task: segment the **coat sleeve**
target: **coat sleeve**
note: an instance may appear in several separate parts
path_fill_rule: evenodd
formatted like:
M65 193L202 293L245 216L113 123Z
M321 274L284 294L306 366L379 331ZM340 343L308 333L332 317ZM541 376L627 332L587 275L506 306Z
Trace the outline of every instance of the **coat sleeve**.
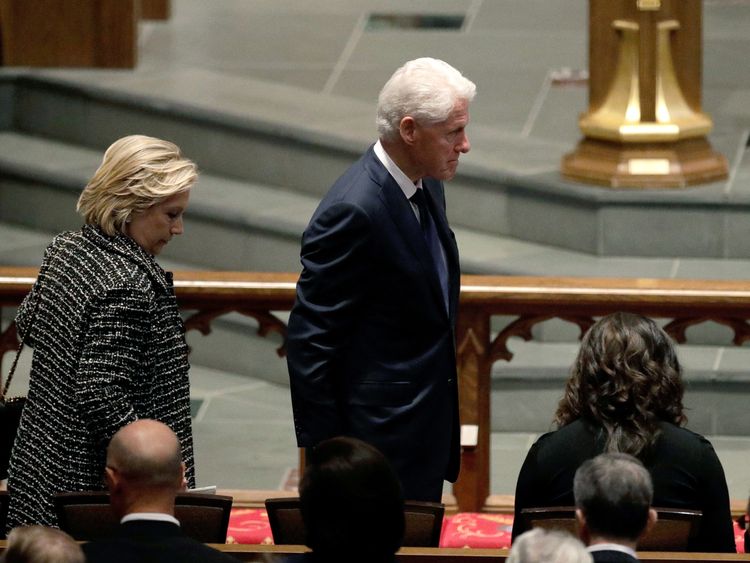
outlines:
M296 433L299 447L310 447L327 438L344 433L345 424L340 401L341 379L347 375L336 370L336 361L345 349L353 326L357 319L369 279L374 275L370 250L370 219L361 208L351 204L338 203L315 215L303 236L301 256L303 268L297 287L297 298L289 319L287 341L287 356Z
M144 291L132 288L110 289L104 297L97 299L93 304L76 375L76 398L81 410L81 416L92 435L99 443L106 443L119 428L137 419L132 400L133 390L144 383L137 381L140 366L144 356L144 335L149 333L150 308L152 301Z

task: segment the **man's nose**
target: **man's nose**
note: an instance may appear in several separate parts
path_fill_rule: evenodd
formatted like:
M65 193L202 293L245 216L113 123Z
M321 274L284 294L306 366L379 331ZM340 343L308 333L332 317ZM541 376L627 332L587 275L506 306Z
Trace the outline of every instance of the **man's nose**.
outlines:
M471 144L466 134L465 133L461 142L458 146L458 151L462 153L467 153L469 152L471 148Z

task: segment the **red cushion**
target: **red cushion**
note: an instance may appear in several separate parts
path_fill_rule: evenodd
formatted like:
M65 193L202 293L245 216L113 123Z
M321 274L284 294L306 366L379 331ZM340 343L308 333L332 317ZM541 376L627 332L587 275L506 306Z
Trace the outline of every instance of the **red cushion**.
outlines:
M440 547L506 548L510 546L512 529L513 515L486 513L460 513L450 517L446 517L440 542Z
M441 547L506 548L510 548L512 529L513 515L488 513L460 513L453 516L445 516L440 543ZM272 535L266 509L232 509L226 543L253 544L273 544ZM735 522L734 527L737 549L738 553L744 553L744 540L743 531Z
M227 543L250 544L273 544L271 529L265 509L245 509L233 508L231 511L229 525L227 535Z
M744 529L743 531L735 521L734 523L734 527L735 541L738 553L745 553L744 544Z

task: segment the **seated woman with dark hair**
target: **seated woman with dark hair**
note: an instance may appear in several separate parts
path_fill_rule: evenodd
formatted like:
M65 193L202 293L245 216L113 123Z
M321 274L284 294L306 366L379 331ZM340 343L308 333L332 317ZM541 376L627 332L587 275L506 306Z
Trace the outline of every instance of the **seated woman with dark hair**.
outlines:
M556 431L542 435L530 450L520 472L516 488L513 539L525 531L520 515L522 508L574 505L573 481L576 470L584 461L604 452L624 452L639 458L651 474L654 486L653 506L702 510L703 518L699 533L690 546L691 551L720 552L736 552L727 485L722 466L710 442L702 436L681 427L686 421L682 401L684 390L679 363L670 337L649 318L629 313L615 313L601 319L586 333L555 417Z
M307 544L313 551L303 559L331 563L356 560L362 563L386 563L395 561L395 554L401 545L405 528L403 495L397 475L385 457L374 447L358 439L347 437L337 437L323 441L308 454L306 468L299 487L301 510L307 536Z

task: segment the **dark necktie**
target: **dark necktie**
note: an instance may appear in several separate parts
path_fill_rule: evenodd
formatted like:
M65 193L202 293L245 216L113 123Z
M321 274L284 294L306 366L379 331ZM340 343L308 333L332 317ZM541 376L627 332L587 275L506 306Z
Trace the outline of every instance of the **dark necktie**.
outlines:
M420 221L423 234L437 272L447 311L448 309L448 276L447 269L438 233L433 219L428 207L426 199L423 190L418 188L415 193L409 200L416 204L419 211Z

